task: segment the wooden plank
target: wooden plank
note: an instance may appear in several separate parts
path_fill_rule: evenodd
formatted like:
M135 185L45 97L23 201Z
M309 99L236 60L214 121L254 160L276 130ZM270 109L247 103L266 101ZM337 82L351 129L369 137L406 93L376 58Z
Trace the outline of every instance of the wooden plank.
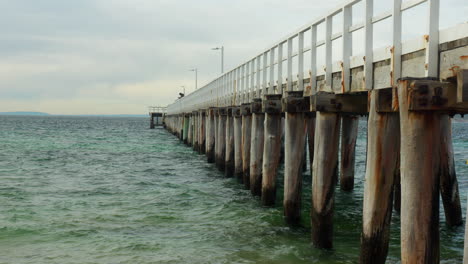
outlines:
M354 114L367 114L367 103L368 97L367 92L356 93L348 94L337 94L325 92L318 92L318 93L310 97L310 111L333 112L338 112Z

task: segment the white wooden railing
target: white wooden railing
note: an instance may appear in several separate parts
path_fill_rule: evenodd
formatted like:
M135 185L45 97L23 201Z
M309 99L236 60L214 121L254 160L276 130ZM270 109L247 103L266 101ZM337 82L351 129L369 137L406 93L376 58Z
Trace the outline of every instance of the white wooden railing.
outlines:
M456 38L450 32L444 35L444 39L440 39L439 35L443 35L439 30L439 0L412 0L408 1L394 0L392 9L379 14L373 14L373 0L351 0L336 8L324 16L300 28L251 59L220 76L206 85L190 94L177 100L168 106L168 114L175 114L213 107L233 106L251 102L253 98L260 98L265 94L283 94L283 85L287 91L296 90L312 94L321 89L317 87L318 76L325 84L321 86L330 88L332 84L332 73L341 72L341 93L352 92L350 86L351 68L363 67L364 90L374 89L373 70L373 63L390 59L392 64L391 85L396 84L396 80L401 77L401 55L425 49L425 77L438 77L438 63L439 57L438 53L439 43L447 42ZM401 39L402 31L402 12L415 7L428 1L428 34L423 37L403 43ZM375 49L373 46L374 24L388 18L392 18L393 43L391 49L385 48ZM364 34L364 54L357 56L352 56L352 33L362 29ZM352 7L361 2L359 7L364 8L364 16L361 23L352 24ZM332 61L333 56L332 41L342 38L342 44L340 52L342 56L341 60ZM317 68L317 49L323 46L325 51L325 65ZM342 14L341 32L333 34L333 22L334 16ZM325 27L325 40L317 41L317 27L323 23ZM304 73L304 62L306 51L310 61L311 69ZM462 35L468 36L468 28L464 25ZM311 39L304 39L306 34ZM304 84L303 79L309 80ZM286 76L282 75L285 69ZM293 76L293 68L296 72Z

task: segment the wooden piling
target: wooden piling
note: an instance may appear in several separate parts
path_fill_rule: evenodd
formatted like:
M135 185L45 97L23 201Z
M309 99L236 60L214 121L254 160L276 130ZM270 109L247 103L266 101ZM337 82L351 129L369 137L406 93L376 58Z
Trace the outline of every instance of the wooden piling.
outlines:
M315 113L308 113L306 114L307 122L307 136L309 155L309 163L311 172L312 172L314 155L315 135Z
M154 117L152 113L150 113L150 129L154 129L155 127L154 121Z
M233 177L234 173L234 154L235 150L234 145L234 119L232 113L232 107L227 108L226 125L226 130L225 134L226 138L226 144L225 165L225 176L228 177Z
M233 109L234 122L234 175L241 183L242 181L243 165L242 160L243 162L242 155L242 117L240 107L237 107Z
M458 185L458 183L456 175L452 139L452 127L451 120L446 114L441 117L441 136L440 157L441 157L439 174L440 182L440 190L445 213L446 223L449 226L458 226L463 224Z
M198 153L199 147L198 143L199 129L199 123L198 112L194 111L193 113L192 111L192 115L193 123L192 121L193 131L192 146L193 150L197 151Z
M395 212L397 212L399 215L401 211L401 186L400 165L400 161L398 157L398 166L397 164L398 170L396 177L395 175L394 192L394 205L393 205Z
M188 144L189 126L189 121L190 119L188 114L184 114L186 115L183 115L183 142L186 144Z
M337 179L338 159L338 148L340 125L340 116L336 113L330 113L318 111L316 115L315 147L314 154L312 188L312 203L311 216L312 240L315 246L319 248L332 248L334 194Z
M205 110L201 110L199 116L200 120L200 124L199 143L199 153L201 154L205 154L206 150L206 112Z
M398 82L398 97L400 117L401 141L401 256L402 264L417 263L439 263L439 176L441 133L440 135L441 114L431 111L418 111L414 110L418 103L425 103L425 100L417 100L418 96L429 94L434 85L438 87L438 82L432 81L418 81L410 79L403 79Z
M242 160L243 182L246 189L250 189L250 157L251 143L252 121L251 108L250 104L244 104L241 106L242 122Z
M359 117L352 115L343 115L342 118L341 148L340 176L340 186L341 190L346 191L352 191L354 187L354 178L355 156L355 149L358 131Z
M206 121L206 150L207 162L210 163L214 163L215 161L215 138L216 134L215 133L216 129L215 116L215 108L211 108L207 110Z
M276 187L277 169L279 164L281 148L281 138L282 134L281 121L281 95L266 95L262 103L262 109L265 114L264 144L262 176L261 200L263 205L267 206L271 206L275 204L276 196Z
M217 151L216 156L216 164L219 170L223 172L225 171L225 166L226 144L226 108L218 108L217 132L216 147Z
M254 101L251 105L252 111L252 121L251 144L250 169L250 189L252 194L256 196L261 196L262 180L263 152L264 148L264 114L261 110L261 99L254 99Z
M465 220L465 229L464 246L464 251L463 264L468 264L468 221ZM468 211L467 209L467 214L466 219L468 219ZM467 198L467 203L468 203L468 199ZM467 206L466 208L468 208L468 205Z
M307 132L306 134L306 138L305 143L303 148L304 148L302 160L301 165L302 163L302 173L305 173L307 170L307 151L308 147L307 140ZM307 117L305 116L304 117L307 121ZM308 123L306 120L306 124Z
M371 100L368 121L367 157L364 193L363 222L363 226L361 238L360 263L376 264L385 263L388 251L389 241L390 222L392 213L393 193L394 180L398 173L399 169L400 135L399 116L397 112L377 112L379 90L372 90L370 96Z
M297 91L295 92L289 91L283 99L283 110L285 113L285 129L284 142L285 153L284 186L284 201L283 199L284 214L286 222L291 225L298 225L300 221L301 211L302 177L302 164L306 139L307 121L305 117L305 112L309 110L309 101L304 98L302 91Z

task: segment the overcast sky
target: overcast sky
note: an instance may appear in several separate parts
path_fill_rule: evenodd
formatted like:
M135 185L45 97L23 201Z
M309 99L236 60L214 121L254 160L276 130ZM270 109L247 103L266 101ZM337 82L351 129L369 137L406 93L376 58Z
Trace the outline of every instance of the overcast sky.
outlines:
M55 114L145 114L149 105L166 105L174 101L183 84L190 93L194 88L194 73L187 70L196 66L199 71L199 87L215 78L220 72L220 53L210 49L223 44L225 48L225 68L230 69L246 61L292 31L320 16L339 4L342 0L229 0L200 0L196 1L156 0L0 0L0 112L13 111L40 111ZM468 5L466 0L441 0L441 28L445 28L468 20ZM424 34L424 6L420 6L420 11L404 14L403 20L412 22L412 27L404 29L404 39ZM385 38L391 40L390 21L381 25L379 45L386 45ZM376 9L384 9L388 0L377 0ZM362 45L354 45L357 53Z

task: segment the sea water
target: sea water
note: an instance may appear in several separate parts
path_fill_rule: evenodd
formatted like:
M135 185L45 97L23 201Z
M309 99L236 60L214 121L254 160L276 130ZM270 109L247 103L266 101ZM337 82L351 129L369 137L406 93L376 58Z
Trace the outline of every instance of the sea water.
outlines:
M310 216L311 178L309 169L304 175L302 222L301 227L290 227L285 224L282 214L282 167L279 172L277 206L266 208L234 179L225 178L213 165L206 162L206 157L198 154L162 128L150 130L148 118L64 117L18 117L0 116L0 263L81 263L328 263L357 263L359 256L366 149L366 122L361 119L357 144L355 190L350 193L341 192L338 186L335 193L334 238L334 250L317 250L311 245L310 230ZM453 123L454 151L464 217L466 212L466 199L468 187L468 123ZM440 208L441 263L462 263L464 226L453 228L446 227L442 204ZM399 263L400 256L399 215L393 212L391 224L391 236L388 263Z

